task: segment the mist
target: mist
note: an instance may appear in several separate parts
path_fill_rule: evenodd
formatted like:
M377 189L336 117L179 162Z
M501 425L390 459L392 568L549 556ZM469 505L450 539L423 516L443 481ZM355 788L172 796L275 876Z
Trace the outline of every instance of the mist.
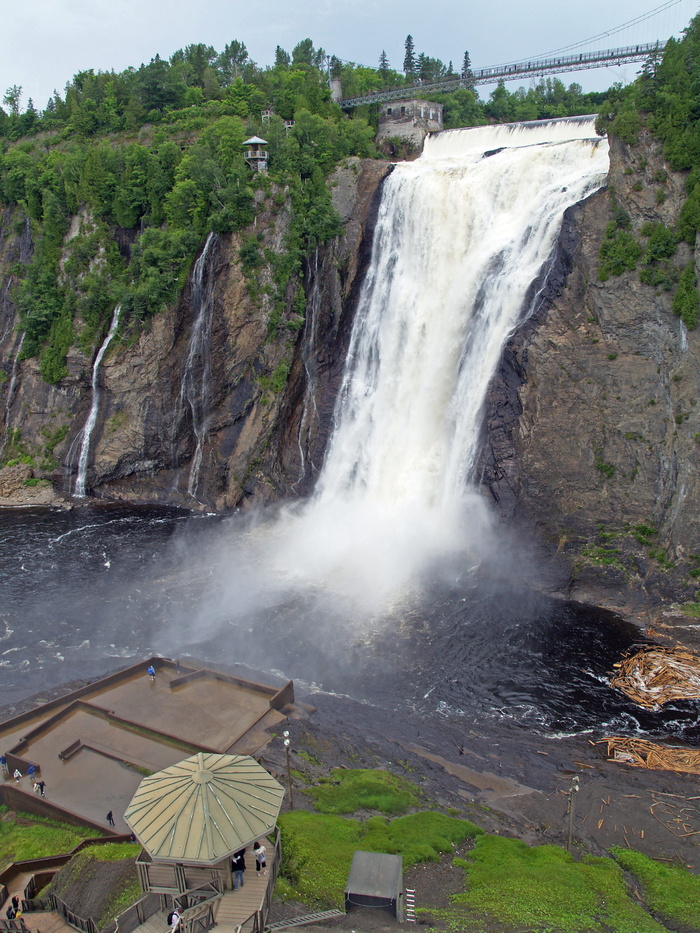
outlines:
M313 496L308 500L239 516L222 524L207 550L188 555L185 541L180 559L189 576L208 581L199 604L174 618L167 635L174 643L220 645L244 661L317 682L348 681L349 665L356 681L367 683L380 660L378 645L388 637L410 638L438 592L451 589L457 602L483 601L485 593L538 587L530 550L513 539L492 512L473 474L482 442L484 402L507 340L529 311L533 284L547 272L565 210L605 182L608 166L607 143L595 136L592 117L522 125L454 131L430 139L420 160L397 165L384 184L370 265L360 298L335 413L335 425ZM392 665L399 670L395 644Z

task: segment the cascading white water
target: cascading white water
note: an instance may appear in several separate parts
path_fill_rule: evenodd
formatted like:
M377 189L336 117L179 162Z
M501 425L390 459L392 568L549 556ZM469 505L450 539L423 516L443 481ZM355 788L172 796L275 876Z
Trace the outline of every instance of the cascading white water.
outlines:
M385 184L374 241L373 254L357 315L336 410L336 425L313 499L278 522L277 569L291 582L313 581L352 593L362 592L377 606L415 577L430 561L462 549L477 549L489 533L483 500L470 489L486 392L509 336L528 310L526 302L552 253L565 210L603 185L608 171L607 141L596 137L592 117L443 132L428 139L420 160L397 165Z
M208 261L211 249L217 238L215 233L209 232L203 249L194 266L191 279L191 302L196 311L196 315L190 338L183 376L180 396L181 406L189 406L196 445L190 468L188 483L188 496L196 497L204 445L208 436L211 375L210 334L212 321L213 305L212 276L206 279L205 275L208 270Z
M319 251L316 247L311 274L312 288L306 307L306 316L300 352L305 374L305 388L297 439L300 461L299 473L296 485L305 478L307 466L306 451L314 421L318 424L318 412L316 402L316 394L318 386L318 362L316 357L318 341L319 322L321 315L321 286L318 265Z
M15 351L11 374L5 400L4 429L4 435L0 449L0 455L4 454L7 448L9 437L10 427L11 411L14 400L21 353L26 335L23 332Z
M92 392L91 405L87 420L79 436L80 440L80 448L78 458L78 467L74 493L76 497L82 498L86 497L86 480L91 438L98 417L100 396L99 387L99 369L105 354L118 328L121 311L121 305L117 305L114 311L109 331L98 352L93 363L91 384Z

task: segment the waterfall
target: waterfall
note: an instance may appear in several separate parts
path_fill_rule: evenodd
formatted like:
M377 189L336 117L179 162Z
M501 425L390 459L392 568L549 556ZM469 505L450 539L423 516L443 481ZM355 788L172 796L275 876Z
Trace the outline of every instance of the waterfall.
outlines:
M8 437L8 433L10 429L11 408L13 404L18 372L21 353L25 337L23 332L15 352L10 380L9 381L5 403L4 429L5 433L2 448L0 448L0 453L4 453L7 447Z
M319 251L317 246L314 254L313 269L310 277L312 288L306 307L306 315L300 352L305 374L305 388L297 439L300 461L299 474L293 489L305 478L307 468L305 451L309 446L313 421L318 425L318 411L316 403L316 395L318 384L318 359L317 361L319 321L321 313L321 284L318 272ZM313 461L309 466L314 467Z
M565 210L605 184L608 168L607 141L596 137L592 117L442 132L427 139L423 155L415 162L398 164L385 182L370 264L360 300L335 414L335 427L312 501L290 511L278 527L278 567L288 580L313 581L351 593L375 593L381 602L402 589L434 560L483 547L490 528L484 502L473 487L485 398L508 338L531 309L533 287L548 269Z
M122 306L116 305L109 331L98 352L93 363L91 386L91 405L88 417L79 436L80 446L78 458L78 469L74 492L75 497L85 498L86 494L86 480L91 438L98 416L100 395L99 388L99 369L103 358L117 330Z
M211 367L210 336L213 311L213 278L208 260L212 248L218 238L215 233L209 232L204 247L194 266L191 281L191 302L196 314L190 338L183 376L180 396L181 408L189 407L196 446L190 468L187 493L195 499L204 447L208 434L212 376Z

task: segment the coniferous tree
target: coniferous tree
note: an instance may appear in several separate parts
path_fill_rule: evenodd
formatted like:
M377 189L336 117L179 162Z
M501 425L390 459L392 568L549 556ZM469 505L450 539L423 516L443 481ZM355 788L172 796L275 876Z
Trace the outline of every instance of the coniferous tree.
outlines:
M277 45L275 52L275 68L285 69L289 67L291 60L289 53L284 50L281 46Z
M382 50L379 61L379 72L381 76L384 80L388 77L389 67L388 57L387 56L385 50Z
M465 84L469 89L473 90L475 83L473 73L471 67L470 56L468 51L465 51L463 60L461 77L465 80Z
M416 70L416 60L414 48L414 44L412 36L408 34L405 40L405 53L403 65L403 70L406 77L414 77Z

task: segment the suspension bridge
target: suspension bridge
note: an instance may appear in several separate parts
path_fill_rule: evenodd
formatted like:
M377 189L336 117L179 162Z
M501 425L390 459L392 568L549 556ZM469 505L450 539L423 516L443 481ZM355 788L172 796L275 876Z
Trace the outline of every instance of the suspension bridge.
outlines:
M668 18L672 10L677 15L689 10L690 4L697 13L697 2L682 0L664 0L659 6L607 31L547 54L484 68L471 69L460 76L452 74L439 80L427 81L416 79L414 85L407 84L400 87L375 91L360 96L336 99L343 109L348 110L363 105L402 99L409 95L446 92L504 81L511 81L620 65L648 60L652 56L661 56L666 40L646 41L598 51L583 51L584 46L593 44L623 32L628 41L644 23L648 30L652 25L652 20L656 19L657 36L664 29L658 20L659 14L666 14L666 26L670 25ZM667 34L679 31L677 24Z
M433 93L473 87L477 85L519 79L523 77L537 77L553 74L584 70L625 63L645 61L651 55L660 53L664 47L658 42L596 52L584 53L473 70L468 76L432 82L417 81L412 91L411 86L374 92L358 97L339 100L342 109L351 109L363 104L402 99L420 89L420 93Z

